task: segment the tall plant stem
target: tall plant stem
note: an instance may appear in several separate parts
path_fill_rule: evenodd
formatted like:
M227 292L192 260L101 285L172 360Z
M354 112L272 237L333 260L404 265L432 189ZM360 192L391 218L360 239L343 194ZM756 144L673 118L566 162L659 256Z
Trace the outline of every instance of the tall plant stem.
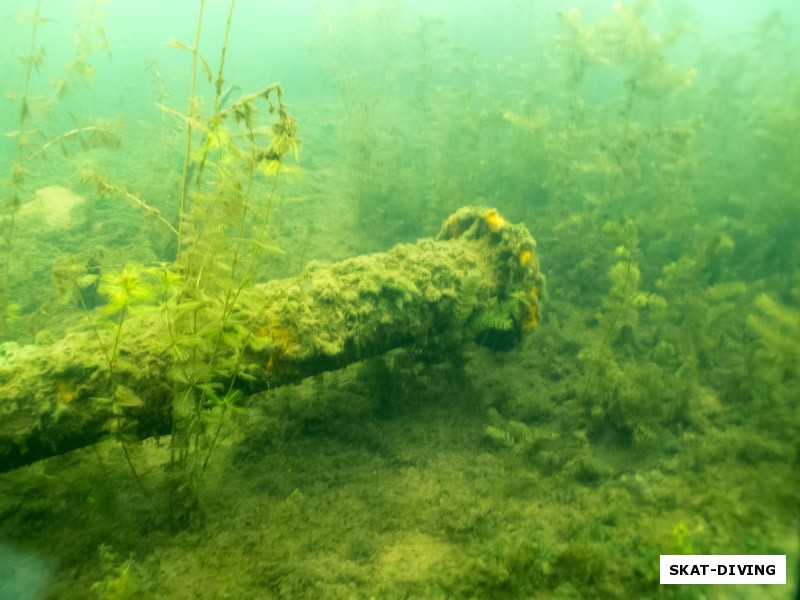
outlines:
M584 398L588 395L592 380L592 377L597 368L600 358L600 352L607 347L609 341L623 310L628 302L628 296L629 284L637 250L638 242L636 236L632 236L627 242L628 248L628 256L622 292L620 300L606 330L602 340L598 346L588 369L584 390Z
M231 298L231 290L227 293L223 314L223 320L226 324L229 316L248 280L258 252L258 248L255 244L240 284ZM258 239L263 239L269 222L274 198L277 188L280 171L274 177L268 203L267 212L261 226ZM223 407L219 422L203 463L203 472L210 459L221 432L228 406L227 402ZM230 382L225 395L226 399L233 392L241 367L242 353L238 353ZM222 339L219 335L215 344L214 354L216 354ZM260 313L251 320L249 330L261 315ZM236 260L238 260L239 249L237 245Z
M209 135L217 129L221 121L219 112L222 94L222 88L224 84L224 67L229 36L233 13L235 8L235 0L231 0L227 19L218 72L215 84L215 93L213 109L213 113L210 119ZM207 145L197 165L198 165L195 181L195 189L199 193L209 149ZM191 264L191 258L188 263Z
M125 440L120 437L121 446L123 450L125 458L130 470L140 489L147 499L152 503L152 497L143 483L133 463ZM118 415L117 420L118 429L122 427L122 419Z
M15 219L20 204L21 181L17 178L16 169L12 175L13 187L12 196L6 200L6 204L3 208L6 215L3 220L5 232L4 238L5 252L3 268L3 281L0 293L0 340L6 339L8 333L10 297L12 247ZM40 16L42 0L38 0L32 18L30 50L27 56L19 116L19 125L17 139L17 166L21 165L23 148L25 141L25 125L30 114L28 104L28 97L36 50L36 43L39 26L41 22Z
M109 392L111 397L115 402L116 389L115 372L114 374L115 362L118 354L122 328L127 315L127 306L124 306L120 315L120 320L117 327L113 346L108 357L108 370ZM121 414L116 414L117 426L119 433L119 438L125 457L127 463L138 485L145 496L152 502L152 498L143 483L134 465L129 452L126 441L123 436L122 429L123 424Z
M203 17L205 0L200 0L194 43L192 50L192 65L190 91L188 103L186 144L181 184L179 212L178 239L176 262L181 263L184 234L189 167L193 132L192 121L196 111L195 102L195 96L199 43L201 29Z
M221 56L217 78L215 84L215 91L214 114L218 112L224 81L223 72L229 36L233 13L235 8L236 0L231 0L226 25L225 33L221 52Z

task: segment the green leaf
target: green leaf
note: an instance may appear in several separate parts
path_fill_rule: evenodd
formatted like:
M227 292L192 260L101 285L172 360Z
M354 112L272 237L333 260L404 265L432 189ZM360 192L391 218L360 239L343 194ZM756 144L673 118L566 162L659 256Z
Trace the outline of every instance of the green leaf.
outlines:
M192 52L194 50L183 43L173 38L167 42L167 45L173 48L186 51Z
M86 274L79 277L76 282L78 287L82 289L90 286L94 284L98 281L98 275Z
M114 393L114 401L116 406L124 408L138 408L144 406L144 402L142 400L133 390L122 384L118 384Z
M199 56L202 68L207 77L209 82L211 82L213 78L213 74L211 68L203 57L200 54Z

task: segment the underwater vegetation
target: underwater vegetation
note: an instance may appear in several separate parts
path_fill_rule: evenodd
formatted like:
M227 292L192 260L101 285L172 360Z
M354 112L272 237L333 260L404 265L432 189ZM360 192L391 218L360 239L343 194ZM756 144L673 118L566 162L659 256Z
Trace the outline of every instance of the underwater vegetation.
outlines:
M658 556L666 553L788 554L789 580L797 580L800 520L800 274L796 224L800 219L800 60L796 25L787 11L766 12L732 37L715 37L698 7L644 1L587 4L554 2L507 6L416 9L403 2L319 3L316 28L303 43L244 27L292 24L282 8L196 1L140 63L120 114L95 114L91 100L114 95L116 82L105 79L127 56L113 2L80 1L76 18L54 19L55 4L24 1L4 89L11 122L3 147L0 408L4 428L26 428L46 409L52 448L81 417L106 433L102 442L0 474L0 535L3 550L47 579L41 597L66 598L670 598L785 597L788 589L659 586ZM355 356L358 330L383 343L404 330L416 333L398 348L356 363L330 361L306 378L278 376L311 356ZM527 229L537 238L502 249L501 279L480 269L482 255L465 238L495 240ZM70 57L49 51L58 31L75 38ZM437 242L460 238L466 245L451 255L436 254ZM373 260L381 261L380 278L364 275ZM16 385L26 364L31 385Z
M51 21L42 15L42 1L36 3L33 11L19 16L19 22L29 28L30 44L27 53L18 56L23 68L21 88L5 90L5 99L14 104L14 111L17 115L16 130L5 133L15 141L15 155L9 169L9 176L4 191L2 218L3 250L3 271L0 286L0 334L3 339L9 339L9 325L20 310L20 305L12 297L12 258L17 217L25 195L30 193L30 171L32 164L51 153L60 152L67 157L72 146L78 144L85 150L91 147L120 147L119 122L100 119L89 122L79 122L67 130L54 133L51 124L66 97L76 89L92 81L95 70L91 63L93 56L102 51L110 52L102 23L103 13L98 4L83 3L79 12L79 23L74 42L75 49L74 56L64 64L63 72L49 79L50 88L44 96L34 92L34 79L38 77L45 65L46 53L40 41L41 31Z
M76 165L80 184L93 187L98 198L117 196L130 202L174 238L172 260L148 267L129 260L119 267L102 265L90 256L84 269L72 256L61 260L53 270L58 303L79 305L103 366L91 376L105 378L105 393L93 392L92 401L99 407L111 407L115 435L121 443L130 471L146 496L152 500L131 459L128 446L134 438L126 428L125 411L145 408L145 403L126 382L125 372L135 370L125 353L131 320L140 311L159 311L163 325L162 338L170 340L165 350L171 355L172 402L168 409L172 423L170 468L175 477L170 496L170 512L179 511L181 502L193 502L195 488L223 427L224 418L237 412L236 402L241 396L236 380L246 377L241 351L251 336L252 323L237 315L240 295L251 279L252 271L263 255L282 251L268 242L266 233L285 154L297 155L300 142L295 121L286 110L280 84L272 84L223 104L227 42L236 1L230 7L216 75L199 49L205 3L200 1L195 37L191 46L172 39L170 46L191 55L191 73L186 114L159 103L159 109L181 122L186 139L174 227L159 208L128 190L86 160ZM36 44L40 26L47 24L38 1L34 12L21 18L31 26L31 53L20 58L25 66L23 91L9 97L20 105L17 158L12 165L11 190L4 214L5 251L4 325L19 307L11 302L11 270L14 230L26 182L24 163L78 136L85 151L99 144L119 145L115 138L93 126L73 129L31 148L41 132L28 123L36 116L45 121L51 110L50 105L34 116L28 91L32 74L41 70L45 51ZM63 98L79 77L85 79L94 72L88 60L97 49L109 49L101 21L104 15L95 4L85 3L76 59L68 63L65 79L53 80L55 100ZM58 398L66 405L78 398L80 382L56 382ZM196 94L200 75L213 85L213 104L205 115L202 96ZM262 104L275 121L265 126L257 104ZM105 298L100 309L94 311L96 300L86 301L89 293ZM255 181L259 177L270 182L265 185ZM270 191L264 196L259 183ZM218 380L226 380L225 390Z

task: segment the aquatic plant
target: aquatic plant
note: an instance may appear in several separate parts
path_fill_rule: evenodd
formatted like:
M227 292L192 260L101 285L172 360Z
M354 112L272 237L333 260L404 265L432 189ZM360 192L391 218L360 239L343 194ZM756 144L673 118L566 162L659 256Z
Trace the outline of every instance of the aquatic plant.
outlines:
M495 203L500 196L491 179L496 173L495 159L486 160L497 151L492 138L494 86L491 76L492 68L480 62L476 52L447 38L445 20L435 17L416 18L404 4L372 5L369 1L360 6L320 7L323 33L315 43L315 57L336 86L342 99L341 116L332 124L338 131L334 145L321 147L342 158L340 168L347 177L331 177L329 193L340 195L343 201L353 205L360 224L374 232L370 238L384 246L418 237L465 203Z
M143 269L130 266L104 275L98 290L109 298L106 313L115 315L112 341L97 339L108 360L110 403L128 402L132 395L118 392L123 384L115 379L115 365L124 323L134 302L154 298L163 318L167 348L173 360L172 376L173 387L170 480L170 507L175 522L188 523L196 506L198 485L227 419L239 413L240 385L250 367L242 361L244 346L261 343L250 332L250 321L237 313L239 297L263 254L280 253L280 249L266 241L273 205L286 154L297 157L300 142L295 122L284 103L282 86L273 83L254 93L244 94L226 104L224 65L236 0L230 2L216 77L199 49L205 2L200 0L194 40L191 46L173 40L170 45L191 55L192 71L185 114L159 103L161 111L184 124L186 136L175 227L153 205L92 168L83 170L82 181L94 185L101 195L121 195L176 238L176 255L173 264ZM201 70L208 83L213 83L213 100L210 113L204 114L198 89ZM264 126L262 113L275 116L271 124ZM228 382L224 388L218 383L221 378Z
M249 439L237 448L214 501L226 526L207 528L197 549L185 546L185 536L126 537L155 556L130 567L165 595L371 595L393 597L650 597L658 590L658 555L667 552L793 552L795 545L780 536L800 497L792 470L798 430L796 203L798 119L796 45L772 46L772 62L753 44L726 55L710 46L697 55L698 80L682 88L663 65L671 31L654 40L659 14L645 14L646 3L626 3L593 24L564 12L560 27L575 31L575 48L552 52L549 43L498 65L487 95L466 57L456 65L464 79L442 78L442 90L429 86L445 69L432 64L415 85L416 54L447 62L446 45L431 38L446 28L409 26L403 59L381 53L363 72L344 60L335 67L349 85L341 107L320 116L328 145L314 149L325 161L324 199L308 194L308 205L292 215L304 225L312 211L363 204L366 225L397 214L419 224L424 213L403 203L407 195L438 206L482 195L497 196L502 212L535 228L550 275L548 317L522 347L500 356L457 340L463 372L446 372L440 363L457 355L439 347L392 353L342 373L271 392L263 416L251 414ZM122 343L136 344L132 319L145 312L158 312L160 353L177 359L164 395L173 397L173 463L166 466L174 525L196 523L204 466L219 464L221 446L240 404L251 368L237 351L249 345L292 349L300 343L281 318L260 322L255 336L234 301L222 328L228 291L235 297L251 254L260 222L249 210L264 207L275 179L256 168L247 200L247 127L228 115L218 127L211 122L216 67L209 78L198 61L197 109L194 115L181 260L176 266L178 185L168 205L123 177L120 183L94 169L86 179L105 195L127 197L172 244L151 276L139 269L151 297L132 298L125 311L94 310L85 295L102 281L83 258L64 259L56 268L57 295L69 305L84 303L102 342L92 347L106 367L105 344L118 382L109 402L136 403L125 388L125 352L111 352L117 332ZM450 292L462 325L508 331L509 318L538 319L531 296L490 302L477 271ZM43 535L40 516L57 503L84 515L80 485L59 492L47 464L35 468L45 494L20 492L19 517L9 514L5 530ZM382 242L345 228L346 248L327 230L323 241L336 252L354 252ZM138 457L164 449L136 448L125 441L151 494L163 473ZM421 110L404 94L391 100L369 86L392 75L399 89L421 93ZM257 565L238 560L246 537L266 539ZM84 598L88 586L69 571L58 585ZM60 376L52 393L67 403L80 391ZM325 30L333 58L340 57L333 34L346 26L333 15ZM187 111L172 104L158 117L187 126ZM117 281L126 262L103 260L102 273ZM58 480L88 478L85 462L76 473L59 465ZM403 314L403 290L396 285L387 309ZM68 565L86 560L72 535L70 541ZM258 238L261 257L278 252L270 236ZM304 318L301 300L286 308L286 321ZM267 122L268 98L253 102L260 123ZM217 373L236 379L234 389L212 385ZM463 110L457 91L472 95L476 111ZM264 170L280 169L280 190L288 165L265 160ZM209 566L208 553L229 558L222 567ZM114 521L120 539L136 527ZM387 6L364 3L359 7L373 15ZM322 327L309 327L308 339L316 341ZM170 576L172 560L187 576ZM330 192L353 203L330 203ZM378 64L387 77L369 78ZM507 260L525 266L522 252ZM237 236L246 203L244 235Z
M800 379L800 324L800 311L781 304L777 302L767 294L760 294L755 298L754 305L757 310L747 316L746 323L758 336L761 346L759 359L772 373L772 377L777 381L792 379L796 380Z
M108 545L102 543L99 548L99 555L103 572L103 579L92 584L91 590L96 600L132 600L141 597L141 589L135 573L136 568L133 559L128 559L119 563L114 553Z
M675 524L671 531L671 538L672 546L671 551L677 554L695 554L692 531L682 519Z
M0 279L0 340L10 337L10 317L18 308L12 298L13 277L12 265L17 214L30 191L28 187L31 164L35 160L49 155L56 149L68 160L71 145L77 143L84 150L100 147L117 148L120 144L121 119L113 121L97 119L55 134L51 132L57 107L74 89L91 81L94 75L94 68L89 60L99 51L106 51L110 57L109 46L102 23L105 15L101 9L101 2L79 2L79 28L74 38L75 54L64 66L61 76L48 78L53 92L48 96L33 95L34 79L42 74L45 64L45 50L40 41L40 29L51 21L42 15L42 0L37 0L33 12L19 16L21 22L30 24L30 45L27 53L19 57L24 68L21 88L17 91L7 90L4 97L17 104L17 130L5 134L16 139L16 154L11 166L9 196L3 200L2 221L3 264Z
M122 351L129 342L129 320L156 311L160 314L165 348L172 360L170 375L172 385L170 463L167 468L170 508L175 523L184 525L192 521L197 502L197 486L227 423L240 412L241 387L253 366L244 361L244 349L272 343L272 337L251 334L252 324L260 315L243 316L238 309L241 296L263 256L282 253L279 247L268 242L270 220L286 156L298 157L300 140L295 122L284 102L280 84L268 84L262 90L229 99L234 86L226 90L224 66L236 1L231 0L216 74L199 50L205 3L199 0L194 42L189 46L174 40L169 45L191 55L192 69L186 113L159 103L160 112L184 125L186 138L180 184L174 207L164 207L131 190L95 166L84 163L77 169L81 183L95 189L98 198L120 196L136 208L166 235L173 236L175 253L170 262L143 265L122 257L122 265L106 264L90 269L76 257L66 256L57 262L53 271L57 303L79 305L93 336L107 384L95 400L98 412L113 416L115 437L120 441L128 466L145 495L152 498L155 492L141 478L128 448L135 440L124 417L144 405L136 392L125 385L125 374L137 369L126 361ZM209 113L204 112L200 78L213 86ZM78 73L90 74L83 45L73 65ZM74 135L69 131L35 150L37 156ZM97 131L80 131L88 147L91 142L109 142ZM86 294L90 290L106 300L98 311ZM75 83L68 76L58 89L62 94ZM177 214L174 224L167 215Z
M111 429L122 447L126 462L135 480L146 497L151 497L132 461L128 445L137 439L126 431L125 412L143 406L143 402L135 392L123 383L118 371L121 363L126 363L120 352L124 326L135 308L152 298L154 286L151 282L155 271L134 263L128 264L118 271L108 271L101 276L87 272L85 266L77 263L73 257L62 257L53 270L54 280L62 304L75 300L80 305L97 344L97 350L104 356L106 381L103 392L92 399L97 407L104 410L109 407L115 423ZM107 300L99 320L86 301L84 291L92 286ZM136 368L129 364L124 364L125 370ZM64 392L75 395L70 389Z
M592 378L596 375L608 374L608 364L598 368L601 357L612 353L612 344L616 342L623 330L632 331L638 320L638 310L633 300L638 294L640 275L638 264L638 236L635 224L631 220L621 225L613 222L607 222L604 228L606 232L621 239L623 244L616 247L615 254L619 260L610 267L608 274L611 284L609 292L603 300L604 311L599 320L600 336L594 349L583 357L590 359L590 365L587 371L583 394L587 394L592 385Z
M764 431L770 440L776 441L781 440L790 447L800 434L800 412L797 401L800 388L800 308L777 302L771 295L762 293L755 297L753 310L746 318L747 328L757 336L757 348L748 365L741 370L751 376L748 382L752 395L750 407L752 421ZM779 432L774 431L774 424L779 419L783 424ZM797 287L793 292L797 298Z

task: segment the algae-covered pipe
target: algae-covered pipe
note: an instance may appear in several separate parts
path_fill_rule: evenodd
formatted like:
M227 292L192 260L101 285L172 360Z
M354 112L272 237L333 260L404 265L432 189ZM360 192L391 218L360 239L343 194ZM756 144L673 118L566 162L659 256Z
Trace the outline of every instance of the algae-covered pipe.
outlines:
M525 226L508 224L495 210L466 207L447 218L437 236L397 246L384 253L366 255L331 264L311 262L297 278L270 281L242 291L232 323L246 323L250 334L240 363L248 365L247 392L252 393L294 381L449 332L467 334L497 349L509 349L537 322L541 282L534 240ZM168 345L170 334L157 310L125 321L113 375L121 390L115 402L98 400L108 394L108 363L92 331L72 333L52 345L21 347L6 343L0 362L0 472L99 441L121 423L141 437L166 433L171 430L171 403L177 389Z

